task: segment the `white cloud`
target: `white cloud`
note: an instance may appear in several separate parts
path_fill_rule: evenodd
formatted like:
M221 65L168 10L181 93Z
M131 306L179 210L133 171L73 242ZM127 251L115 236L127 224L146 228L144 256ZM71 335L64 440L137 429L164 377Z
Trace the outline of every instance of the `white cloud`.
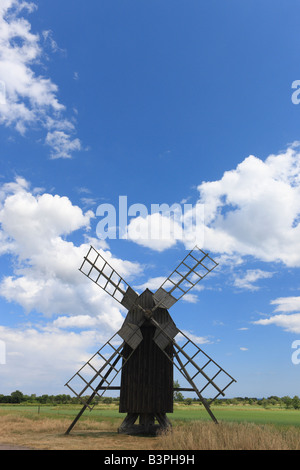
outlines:
M123 320L118 303L97 286L81 274L78 269L89 248L89 243L85 242L78 246L68 239L75 231L81 229L84 233L88 233L90 222L94 215L91 211L85 213L78 207L73 205L68 198L45 193L40 195L30 191L28 182L20 178L16 182L3 185L0 191L0 220L2 228L0 232L0 253L8 253L12 255L14 261L12 274L3 277L0 283L0 293L6 300L20 304L28 312L34 310L46 316L57 315L63 316L82 315L90 315L101 320L102 326L111 331L120 327ZM114 258L110 252L101 250L107 245L93 239L95 246L103 255L125 279L129 279L132 275L140 272L141 267L136 263Z
M66 132L57 130L52 132L48 132L46 139L46 144L49 145L52 150L51 152L51 156L53 159L62 158L71 158L73 153L77 151L81 150L81 143L78 138L74 139L68 134Z
M6 355L6 364L1 366L2 393L10 393L18 388L25 393L68 393L63 384L122 326L124 310L114 299L80 273L78 269L91 242L126 280L132 278L141 271L141 265L113 257L105 243L88 237L90 222L94 215L91 211L85 213L78 207L73 205L68 198L35 191L25 179L19 177L14 181L0 186L0 253L10 255L11 265L6 267L12 271L0 279L0 295L7 301L25 308L26 316L25 323L11 327L0 326L0 340L5 343ZM76 246L69 238L79 229L87 240Z
M166 279L166 277L162 276L158 276L158 277L147 279L149 280L144 283L139 285L133 286L136 288L135 289L143 291L148 288L149 290L154 292L163 284Z
M49 30L46 30L42 32L42 34L43 38L46 45L49 44L50 47L53 52L58 52L56 51L64 52L58 45L56 41L54 40L53 35L53 31Z
M198 300L198 296L195 294L190 293L186 293L182 298L181 300L182 300L189 303L197 303L199 299Z
M266 318L258 320L252 323L259 325L274 325L280 327L285 331L298 334L300 333L300 313L298 313L300 310L300 297L282 297L270 301L271 305L278 305L273 312L286 312L281 314L271 316L270 318ZM290 314L290 312L295 312L296 311L297 313Z
M94 330L81 331L76 333L63 331L49 323L45 328L25 326L17 328L5 327L0 326L0 338L5 344L6 353L5 364L1 366L1 393L8 394L17 389L22 390L23 393L51 394L64 393L69 393L68 389L63 386L67 381L99 348L109 337Z
M273 273L264 271L259 269L254 269L256 270L247 270L241 277L237 277L237 274L234 280L234 286L243 289L253 290L258 290L259 288L258 286L253 284L255 282L261 279L264 279L269 278L273 276Z
M35 3L16 0L2 0L0 11L0 80L5 86L5 99L0 106L0 123L8 127L14 127L20 134L25 134L28 129L43 129L46 133L45 143L51 147L51 158L70 158L72 153L81 149L81 143L78 138L74 138L75 127L72 121L64 117L65 107L57 98L58 86L49 78L37 74L32 67L40 66L45 55L41 45L40 35L32 32L30 22L20 15L25 10L31 14L37 7ZM49 42L53 51L58 49L57 45L49 31L43 31L42 36Z
M193 248L197 242L200 247L203 243L203 231L200 230L203 226L204 208L202 204L198 204L195 206L175 203L170 206L169 204L155 204L151 205L151 213L148 213L148 209L143 205L141 213L138 217L132 218L127 227L127 231L126 238L139 244L159 252L163 251L176 245L179 241L192 248Z
M246 158L234 169L225 172L220 180L201 183L198 187L200 196L195 207L204 208L204 218L197 218L197 234L194 224L186 223L182 234L183 222L188 222L189 214L178 211L172 226L172 219L165 214L157 213L132 219L128 227L129 238L139 244L160 251L173 247L180 241L190 250L196 242L205 249L218 254L222 257L232 257L240 263L243 257L250 256L265 262L280 262L290 267L300 267L300 142L295 142L283 152L276 155L269 155L264 161L252 155ZM160 235L155 237L148 235L156 231Z
M271 155L264 161L254 156L249 156L233 170L225 172L221 180L210 182L203 182L198 188L200 195L200 202L205 205L205 212L206 222L204 239L206 248L212 251L220 253L235 254L242 256L250 255L260 260L268 262L281 262L290 267L300 266L300 156L297 142L284 152L277 155Z
M184 335L185 335L192 341L196 344L200 345L203 344L210 344L211 342L208 338L204 337L197 336L194 334L190 332L185 330L181 330ZM181 332L175 337L175 341L177 342L186 341L186 337L181 334Z
M76 316L70 316L72 317L62 316L60 317L53 322L53 325L58 328L70 328L89 329L93 328L93 329L98 326L101 326L102 321L100 316L96 317L93 317L89 315L78 315Z
M296 314L287 315L281 314L279 315L275 315L271 317L266 319L262 319L254 322L252 323L259 325L274 325L283 328L283 330L289 332L299 334L300 332L300 313L296 313Z
M276 309L275 307L275 312L287 312L300 311L300 298L299 296L293 297L282 297L271 301L271 305L277 305Z
M177 221L165 216L160 213L153 213L155 214L150 214L145 217L140 216L132 219L127 228L127 235L128 239L135 242L140 245L150 248L156 251L160 252L173 246L176 244L177 240L182 238L181 232L181 228Z

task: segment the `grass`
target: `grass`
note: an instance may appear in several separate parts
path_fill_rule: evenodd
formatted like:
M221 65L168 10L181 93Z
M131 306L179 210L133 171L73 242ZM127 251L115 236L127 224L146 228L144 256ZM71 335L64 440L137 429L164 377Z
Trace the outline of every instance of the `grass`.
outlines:
M231 406L220 406L212 407L212 410L219 421L234 422L246 422L260 424L268 424L292 426L300 427L300 410L286 409L282 409L274 406L267 409L258 406L236 405ZM46 405L42 406L14 405L0 405L0 413L7 412L20 414L26 416L32 415L35 416L39 413L44 416L59 418L70 418L75 417L81 408L81 405L64 405L52 406ZM197 405L174 405L174 413L168 415L173 424L188 422L192 420L211 421L204 407ZM86 411L81 419L91 418L92 420L113 422L117 420L121 421L127 415L118 413L118 408L115 404L109 405L101 404L94 408L93 412Z
M276 407L265 409L261 407L237 405L232 406L222 406L212 407L213 412L219 421L234 422L246 422L258 424L268 424L293 426L300 427L300 410L281 409ZM171 419L185 421L199 419L207 421L211 421L206 411L201 407L193 406L177 407Z
M271 450L300 450L300 429L292 427L287 428L280 428L269 425L261 425L250 423L220 422L218 426L211 422L192 421L184 426L179 426L161 436L159 444L161 449L166 450Z
M300 450L300 411L275 408L266 409L252 406L219 406L212 409L219 421L218 427L212 423L204 409L200 405L180 406L175 406L174 413L170 416L173 426L172 432L153 438L142 436L136 436L118 435L117 430L125 415L119 415L117 405L106 405L98 406L91 413L87 411L78 422L69 436L63 435L81 407L68 405L52 406L40 406L6 405L0 407L0 443L4 443L38 449L95 449L118 450L178 450L219 449L287 449Z

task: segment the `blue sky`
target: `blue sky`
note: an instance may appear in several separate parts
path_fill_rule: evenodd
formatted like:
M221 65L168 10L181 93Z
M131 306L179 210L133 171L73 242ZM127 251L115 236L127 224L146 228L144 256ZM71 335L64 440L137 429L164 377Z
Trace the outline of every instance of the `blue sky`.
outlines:
M300 58L299 3L295 1L198 1L166 0L92 1L87 4L77 0L26 2L19 0L2 0L0 10L0 140L1 144L0 191L0 340L6 349L5 364L0 364L1 393L10 393L16 389L29 393L67 393L63 383L121 326L125 313L116 302L87 280L77 269L91 242L137 291L146 284L156 289L186 255L191 246L176 237L163 241L147 239L99 239L96 229L100 219L96 212L99 205L110 204L118 210L119 196L127 196L128 206L139 203L148 209L149 217L128 217L129 235L137 222L144 229L160 220L151 213L151 204L202 204L205 216L199 235L203 246L219 263L219 267L199 284L199 288L173 306L170 311L178 327L189 335L238 381L228 391L227 396L299 395L300 364L292 362L293 342L300 340L300 293L299 289L300 241L300 106L292 102L293 82L300 79L299 62Z

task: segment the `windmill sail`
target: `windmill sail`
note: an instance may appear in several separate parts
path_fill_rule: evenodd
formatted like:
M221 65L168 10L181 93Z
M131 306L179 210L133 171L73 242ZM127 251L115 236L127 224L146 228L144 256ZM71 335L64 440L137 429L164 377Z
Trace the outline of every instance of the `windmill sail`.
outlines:
M182 347L175 341L173 335L169 335L170 326L168 325L165 327L160 325L152 318L152 322L160 333L158 337L165 336L165 341L156 341L156 337L153 338L156 343L190 384L201 400L204 391L209 394L209 405L221 395L224 396L224 392L235 380L232 376L225 371L222 367L200 348L189 338L182 331L177 330L184 343ZM171 343L173 347L172 353L168 352L165 345Z
M215 269L218 264L206 253L196 246L193 250L191 250L181 263L176 268L155 293L154 296L155 306L153 311L159 307L168 309L173 305L195 286L195 285L214 269Z
M174 364L176 367L189 382L192 381L196 386L196 392L201 395L205 394L208 398L209 405L220 396L225 396L224 391L236 380L229 374L215 361L182 332L180 334L184 341L183 347L174 342Z
M90 396L98 395L100 398L112 384L118 374L129 359L134 351L132 348L131 354L125 358L122 353L125 343L123 342L119 346L120 341L116 334L108 341L73 375L65 385L79 398L81 402L91 410L95 406L91 404ZM122 359L121 363L118 362Z
M138 295L126 282L102 256L97 250L91 246L87 254L84 258L83 262L79 270L85 275L121 304L128 309L132 308L137 300Z

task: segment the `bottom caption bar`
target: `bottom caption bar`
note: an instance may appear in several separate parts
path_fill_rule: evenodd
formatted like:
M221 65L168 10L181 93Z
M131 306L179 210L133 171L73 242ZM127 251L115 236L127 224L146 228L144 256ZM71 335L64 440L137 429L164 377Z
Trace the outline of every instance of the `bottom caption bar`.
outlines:
M159 452L151 451L123 451L108 453L107 450L103 456L102 463L105 465L120 465L135 468L144 465L193 465L197 463L196 452L192 451L188 452L180 451L157 451Z

